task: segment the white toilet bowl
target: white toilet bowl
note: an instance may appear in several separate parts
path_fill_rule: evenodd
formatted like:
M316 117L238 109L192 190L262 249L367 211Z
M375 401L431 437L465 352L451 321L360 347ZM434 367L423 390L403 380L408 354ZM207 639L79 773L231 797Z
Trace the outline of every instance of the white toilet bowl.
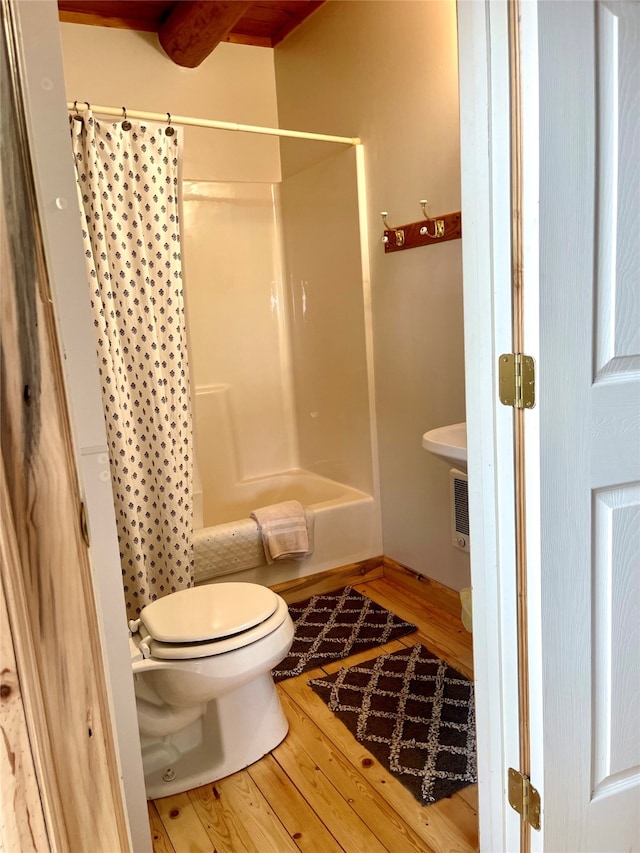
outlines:
M218 583L184 590L159 599L143 609L139 620L132 624L131 651L147 798L151 799L174 794L214 781L250 765L275 747L285 737L288 727L270 671L286 656L293 640L294 628L285 600L264 586L246 583Z

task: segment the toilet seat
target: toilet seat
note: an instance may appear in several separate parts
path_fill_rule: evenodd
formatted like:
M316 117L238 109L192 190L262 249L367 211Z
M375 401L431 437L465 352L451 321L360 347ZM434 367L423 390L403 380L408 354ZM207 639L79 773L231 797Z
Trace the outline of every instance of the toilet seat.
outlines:
M186 589L157 600L143 608L140 615L140 633L146 635L145 642L152 658L174 660L207 657L234 650L258 641L278 628L287 617L288 609L286 602L270 589L252 583L221 583Z
M143 608L140 615L141 622L153 639L168 643L190 643L225 637L248 629L264 621L275 611L277 604L277 595L266 587L250 583L221 583L189 588L158 599Z

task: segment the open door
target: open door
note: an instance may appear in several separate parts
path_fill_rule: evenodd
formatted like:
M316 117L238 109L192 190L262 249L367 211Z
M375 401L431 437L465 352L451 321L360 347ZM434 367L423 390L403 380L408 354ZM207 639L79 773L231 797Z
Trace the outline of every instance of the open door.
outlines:
M522 4L522 30L530 48L524 64L526 110L537 116L538 161L525 162L524 170L539 171L539 242L532 215L524 227L533 279L539 264L539 285L525 302L525 346L536 348L538 407L526 439L531 733L531 780L542 796L542 830L531 834L532 849L550 851L629 851L640 847L640 2L581 1Z
M640 3L603 0L521 3L516 17L517 33L509 30L509 3L459 1L458 6L460 59L465 303L470 519L475 534L472 561L482 850L623 851L640 850L640 308ZM518 313L512 290L511 249L514 228L520 228L522 314L518 345L536 364L536 407L517 415L499 403L498 357L514 348L512 322ZM512 113L509 51L519 39L520 210L511 218ZM508 805L509 768L523 772L540 793L539 830L534 829ZM525 574L516 585L518 561ZM521 601L520 632L515 616Z

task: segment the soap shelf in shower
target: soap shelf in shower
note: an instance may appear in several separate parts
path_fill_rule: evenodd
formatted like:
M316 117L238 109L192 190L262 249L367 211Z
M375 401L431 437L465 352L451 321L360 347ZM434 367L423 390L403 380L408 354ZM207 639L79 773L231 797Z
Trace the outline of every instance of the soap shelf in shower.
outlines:
M458 211L391 228L385 228L383 239L385 253L397 252L422 246L433 245L451 240L458 239L462 237L461 212Z

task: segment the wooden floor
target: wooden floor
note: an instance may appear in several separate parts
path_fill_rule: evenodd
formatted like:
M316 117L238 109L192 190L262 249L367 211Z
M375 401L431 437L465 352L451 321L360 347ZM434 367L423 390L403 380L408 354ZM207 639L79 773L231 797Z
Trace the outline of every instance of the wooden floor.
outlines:
M418 625L418 633L278 684L290 728L288 735L276 749L246 770L189 792L156 800L148 804L154 853L215 851L219 853L284 853L290 851L369 853L420 851L478 851L477 784L430 806L423 806L360 745L306 684L310 677L420 642L468 677L472 676L471 635L461 626L458 601L444 590L393 571L385 577L353 586L378 603Z

